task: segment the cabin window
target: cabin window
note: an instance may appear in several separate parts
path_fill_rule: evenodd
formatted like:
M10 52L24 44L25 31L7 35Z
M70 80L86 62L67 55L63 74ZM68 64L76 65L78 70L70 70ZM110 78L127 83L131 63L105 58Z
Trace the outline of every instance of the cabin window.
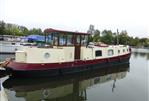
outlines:
M123 52L125 52L125 49L123 49Z
M111 49L109 50L108 51L108 56L112 56L114 53L115 52Z
M120 50L118 50L118 54L120 54Z
M101 56L102 56L102 51L101 50L97 50L96 52L95 50L95 55L96 57Z

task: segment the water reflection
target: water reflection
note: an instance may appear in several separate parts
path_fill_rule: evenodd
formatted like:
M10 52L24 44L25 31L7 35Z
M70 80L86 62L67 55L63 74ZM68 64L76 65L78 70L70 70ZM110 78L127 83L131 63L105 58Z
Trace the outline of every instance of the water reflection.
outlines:
M134 54L135 58L140 57L145 57L148 61L149 59L149 49L137 49L133 48L132 50L133 56Z
M107 83L108 82L113 81L113 85L111 88L111 92L113 92L116 85L116 81L124 78L129 70L129 65L128 63L126 64L120 65L102 68L95 71L82 72L78 74L61 76L54 77L48 78L36 78L32 79L12 78L7 79L3 84L4 89L7 95L8 95L8 99L12 101L67 101L65 100L74 101L83 101L87 100L87 95L86 90L94 85L98 85L103 83Z
M148 61L149 59L149 53L143 53L137 52L133 52L133 54L135 58L140 57L145 57Z

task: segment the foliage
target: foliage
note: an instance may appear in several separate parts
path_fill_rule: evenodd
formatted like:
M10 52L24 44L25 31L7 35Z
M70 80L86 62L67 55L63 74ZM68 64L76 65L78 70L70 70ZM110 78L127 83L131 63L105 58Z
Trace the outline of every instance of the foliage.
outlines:
M128 36L128 34L126 30L121 31L119 34L115 33L114 33L110 30L103 30L100 34L100 31L99 30L95 30L95 31L89 38L89 42L98 42L100 41L107 44L119 44L128 45L136 47L149 47L149 38L141 38L135 37L135 38Z
M103 32L102 30L101 42L103 42L107 44L114 44L114 38L113 34L111 30L104 30Z
M122 44L127 45L129 42L129 37L127 32L126 31L122 31L120 34L119 36L118 34L118 38L119 44Z
M4 21L1 21L0 26L0 35L6 34L5 33L5 25Z
M95 33L92 40L94 42L99 42L100 40L100 31L99 30L95 30Z
M24 29L22 31L23 35L26 36L28 35L29 31L25 26Z
M34 28L29 30L25 27L24 26L20 26L13 24L8 24L10 23L6 24L4 21L0 21L0 34L3 35L8 35L21 36L25 36L33 34L43 35L43 33L41 29L39 28Z
M37 28L34 28L28 31L30 32L28 33L29 35L33 34L37 34L42 35L42 30L39 28L35 29Z

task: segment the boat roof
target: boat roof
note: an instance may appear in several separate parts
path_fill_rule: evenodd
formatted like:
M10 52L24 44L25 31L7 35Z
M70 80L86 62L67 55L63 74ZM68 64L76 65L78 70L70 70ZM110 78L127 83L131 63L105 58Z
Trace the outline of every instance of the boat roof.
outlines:
M54 32L59 33L63 33L72 34L85 35L91 35L88 33L78 32L68 31L60 30L49 28L48 28L44 30L44 33L53 33Z

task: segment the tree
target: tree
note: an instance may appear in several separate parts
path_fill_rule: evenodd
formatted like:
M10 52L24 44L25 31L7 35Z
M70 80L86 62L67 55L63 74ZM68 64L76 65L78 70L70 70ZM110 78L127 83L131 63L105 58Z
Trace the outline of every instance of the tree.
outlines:
M4 21L0 21L0 35L4 35L5 33L5 25Z
M124 44L125 45L129 44L129 38L128 34L126 30L122 31L121 31L120 35L118 37L119 40L119 44Z
M29 31L25 26L22 31L23 35L27 36L29 33Z
M139 41L139 39L140 38L136 37L135 38L133 41L134 46L140 47L141 45Z
M29 29L29 34L34 34L41 35L42 34L42 30L39 28L34 28L30 30Z
M114 44L114 38L113 34L111 30L106 30L102 31L101 43L102 42L108 44Z
M11 28L6 28L6 30L5 30L7 35L19 36L23 36L23 32L17 27L9 27Z
M141 45L145 47L149 47L149 39L147 38L142 38L138 41L140 41Z
M100 31L99 30L95 30L95 32L93 36L93 40L91 41L95 42L99 42L100 40Z

